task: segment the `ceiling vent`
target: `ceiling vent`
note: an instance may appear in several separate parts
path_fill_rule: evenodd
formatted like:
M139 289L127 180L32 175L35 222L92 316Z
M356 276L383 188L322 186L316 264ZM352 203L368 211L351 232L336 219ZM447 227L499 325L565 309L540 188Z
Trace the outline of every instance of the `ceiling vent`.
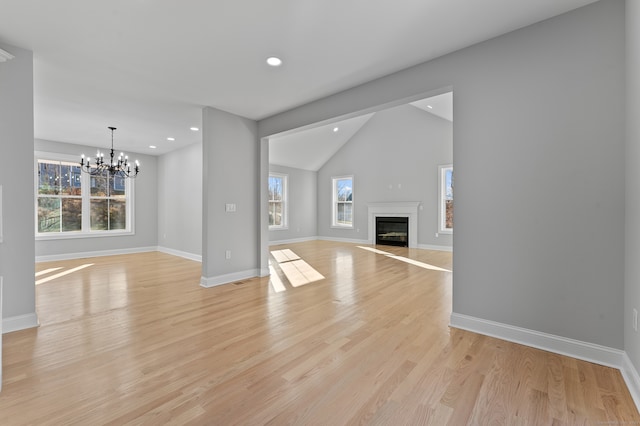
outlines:
M6 51L2 49L0 49L0 62L5 62L14 58L14 55L13 55Z

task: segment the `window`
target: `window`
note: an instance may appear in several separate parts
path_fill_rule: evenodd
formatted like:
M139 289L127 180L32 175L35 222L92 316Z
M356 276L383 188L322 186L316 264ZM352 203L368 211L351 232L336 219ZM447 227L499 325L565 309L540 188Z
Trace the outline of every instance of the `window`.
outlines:
M130 180L119 176L92 176L82 172L77 161L65 159L61 156L47 154L36 160L36 237L60 238L84 236L112 235L116 233L132 233L132 186Z
M57 161L52 161L38 160L38 189L37 212L38 222L37 233L64 232L76 232L82 230L82 202L81 171L79 165Z
M287 229L287 211L286 207L287 197L287 175L277 174L270 174L268 183L269 197L269 229Z
M453 233L453 190L454 186L453 167L452 165L443 165L439 167L439 212L438 216L440 233Z
M90 187L91 191L90 200L90 227L92 231L99 230L121 230L126 229L126 212L125 179L120 176L114 176L105 171L104 175L90 176Z
M333 178L333 218L332 225L335 227L353 228L353 176L347 176L345 177L341 177Z

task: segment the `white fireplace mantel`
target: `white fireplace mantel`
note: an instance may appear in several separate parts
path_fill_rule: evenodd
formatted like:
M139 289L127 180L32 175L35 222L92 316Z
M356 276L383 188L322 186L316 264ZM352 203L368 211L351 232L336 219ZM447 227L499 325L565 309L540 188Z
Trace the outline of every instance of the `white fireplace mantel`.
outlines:
M409 223L408 248L418 248L418 209L421 202L375 202L373 203L368 203L368 232L369 244L375 244L375 227L376 217L407 217Z

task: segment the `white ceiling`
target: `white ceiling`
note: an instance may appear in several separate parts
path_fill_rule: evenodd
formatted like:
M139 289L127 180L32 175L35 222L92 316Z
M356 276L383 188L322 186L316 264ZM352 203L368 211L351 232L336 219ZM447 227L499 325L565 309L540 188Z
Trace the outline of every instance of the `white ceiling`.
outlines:
M449 92L425 99L409 103L418 108L442 118L452 122L453 120L453 92Z
M317 127L307 130L296 132L289 135L269 138L269 160L272 164L316 171L340 149L374 114L368 114L330 124Z
M188 130L192 126L200 127L202 106L210 106L253 119L260 119L587 4L596 0L398 0L391 2L360 0L189 0L113 0L100 2L83 0L0 0L0 41L34 51L35 137L45 139L104 147L110 142L107 126L116 126L116 148L151 154L161 154L200 140L200 133ZM265 66L265 58L276 54L285 61L279 69ZM169 136L177 138L174 142L166 141ZM159 146L154 152L147 145Z
M288 134L269 138L269 159L271 164L316 171L327 161L364 126L375 113L364 115L311 128L292 132ZM447 92L442 94L413 102L409 104L429 113L452 122L453 118L453 92Z

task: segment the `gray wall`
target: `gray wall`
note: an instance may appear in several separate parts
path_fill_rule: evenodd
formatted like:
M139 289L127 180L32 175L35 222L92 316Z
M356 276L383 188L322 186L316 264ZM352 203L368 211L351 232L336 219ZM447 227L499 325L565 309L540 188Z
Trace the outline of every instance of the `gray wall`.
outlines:
M228 274L239 274L243 276L257 275L260 268L259 254L260 194L259 163L259 144L257 136L257 125L254 121L212 108L208 107L203 109L203 219L202 278L214 281L225 281ZM225 212L225 204L235 204L237 210L233 212ZM231 250L231 259L226 259L225 250Z
M16 58L0 64L0 184L3 188L2 216L4 235L3 241L0 245L0 276L4 277L3 305L2 314L4 318L24 316L32 316L35 322L34 243L34 199L33 180L24 174L30 175L33 153L34 124L33 119L33 52L0 43L0 48L13 54Z
M602 0L592 5L366 84L261 121L258 134L266 136L327 119L405 102L445 88L455 88L454 159L456 170L456 219L453 312L482 318L616 348L623 348L624 240L624 114L624 1ZM203 276L213 276L257 267L259 236L258 198L262 184L258 183L259 151L254 122L209 108L204 109ZM30 52L0 45L18 57L0 66L0 121L2 128L0 181L5 187L4 200L11 199L11 206L5 206L5 241L0 247L0 271L5 277L5 317L34 313L33 186L31 180L14 181L33 156L32 69ZM626 296L638 300L638 271L629 265L639 251L638 224L628 217L638 209L636 165L628 156L627 214L628 248ZM625 346L638 365L638 341L632 334ZM631 86L629 116L637 117L637 87ZM225 202L237 202L237 214L224 215ZM629 140L637 139L638 129L630 123ZM630 23L638 24L636 8L631 5ZM636 56L631 56L628 69L637 73ZM234 258L224 261L224 249L233 249ZM630 141L627 154L637 154L638 147ZM239 181L224 181L229 176L240 176Z
M110 237L80 238L53 240L36 240L36 256L63 256L88 252L131 249L153 247L157 247L157 208L158 204L157 189L157 157L128 152L129 157L141 161L141 172L134 181L135 187L134 192L135 202L134 206L135 222L134 229L135 235L118 236ZM49 152L79 156L83 154L95 153L96 147L85 146L42 140L35 140L35 151ZM30 160L33 162L33 148ZM33 199L30 207L33 212ZM33 180L31 182L33 193Z
M602 0L588 6L320 100L259 122L259 136L266 136L323 120L356 112L370 111L378 106L403 103L445 87L454 87L453 157L456 170L456 230L454 236L453 312L620 349L623 345L624 189L623 180L624 140L624 4L623 0Z
M626 5L626 55L627 62L626 77L626 98L627 102L626 117L626 161L625 165L626 175L625 181L626 185L625 196L626 200L625 231L626 242L625 253L625 302L624 331L625 351L637 370L640 370L640 334L632 328L633 308L640 310L640 168L638 163L640 158L640 94L640 4L637 0L627 0Z
M158 157L158 177L157 181L158 201L158 241L160 246L172 250L178 251L198 257L202 255L202 143L197 143Z
M269 241L274 242L288 240L311 238L317 236L317 172L276 165L269 165L269 171L288 175L288 205L287 209L288 217L288 229L269 230Z
M437 239L434 234L438 231L438 165L452 164L452 123L409 105L403 105L376 113L318 172L318 231L320 236L361 240L368 240L368 202L419 201L424 209L418 211L418 244L451 247L452 235L441 234ZM354 229L336 229L331 227L332 176L354 175Z

